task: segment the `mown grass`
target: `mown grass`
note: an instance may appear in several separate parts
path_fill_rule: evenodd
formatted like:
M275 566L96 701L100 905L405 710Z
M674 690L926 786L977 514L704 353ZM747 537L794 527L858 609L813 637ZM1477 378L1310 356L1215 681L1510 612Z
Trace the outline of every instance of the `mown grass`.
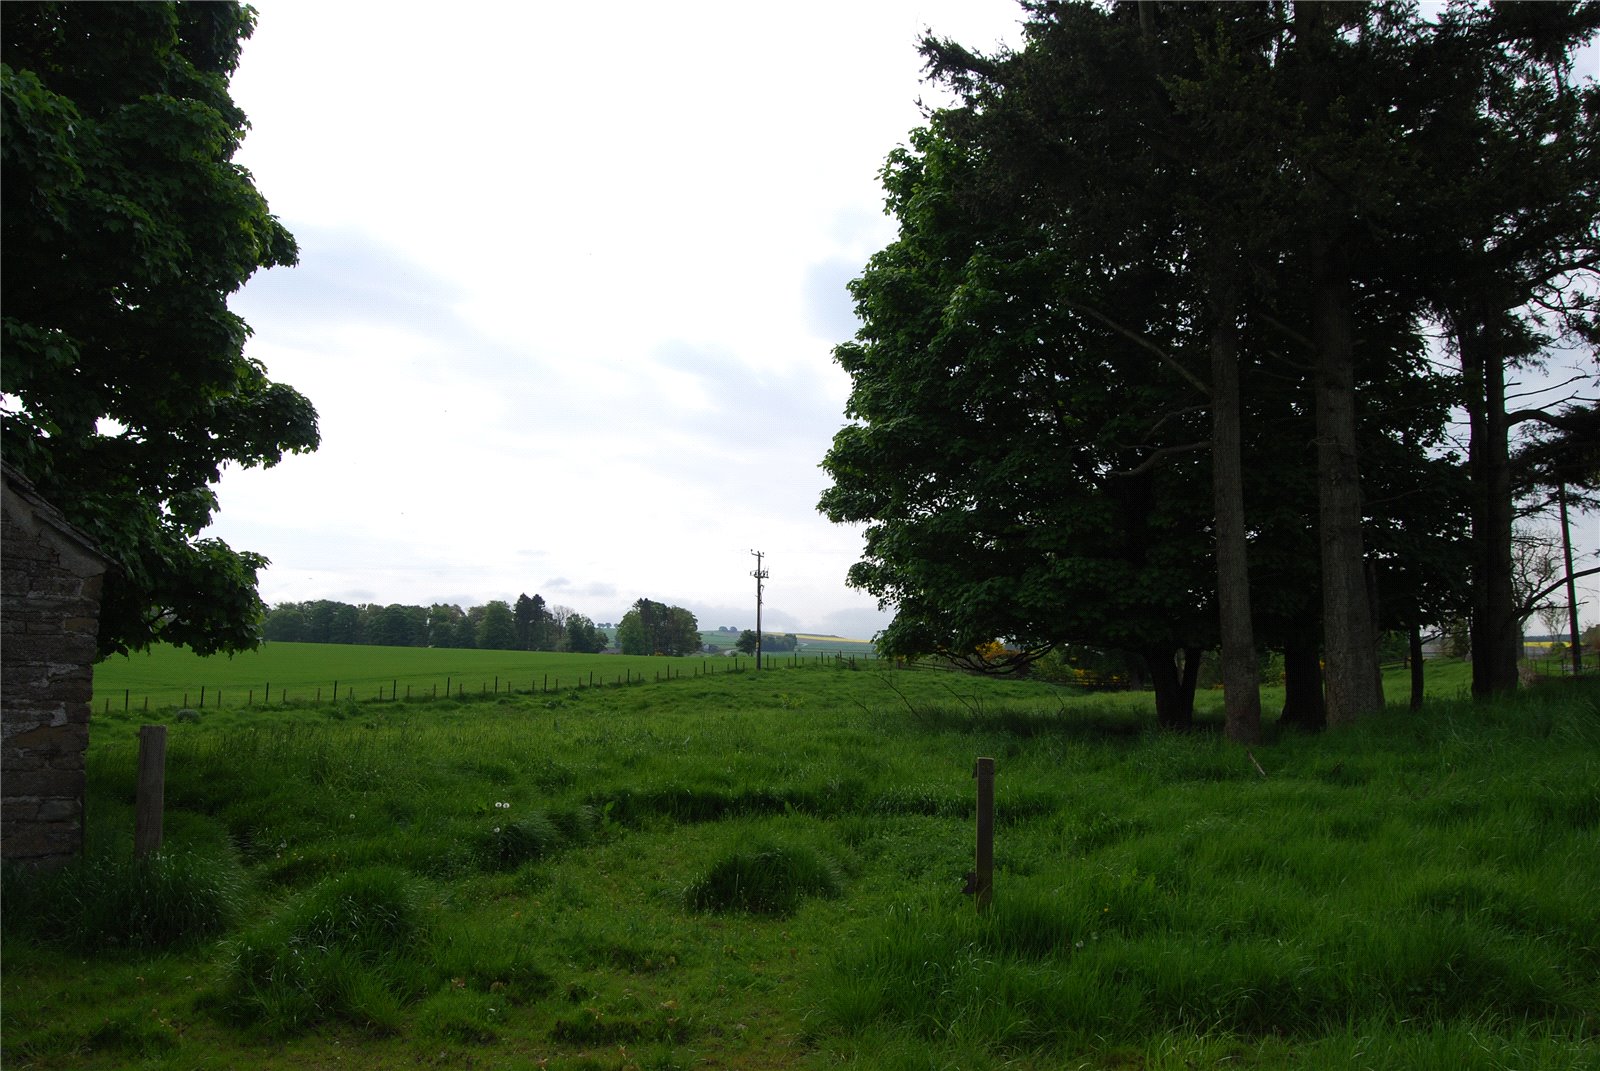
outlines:
M473 697L498 692L552 694L575 689L750 671L754 662L747 656L711 655L677 658L275 642L231 657L200 657L185 649L166 646L108 659L94 667L94 709L98 714L127 710L142 713L183 706L237 708L325 703L336 698L353 700ZM784 665L815 667L829 657L811 653L783 657Z
M89 764L90 862L54 877L7 873L1 1042L5 1067L657 1067L1592 1067L1600 1022L1600 851L1600 692L1572 681L1487 707L1438 698L1414 715L1397 707L1350 733L1273 738L1249 754L1219 738L1212 695L1195 734L1158 734L1145 696L1084 696L1034 684L917 673L831 671L692 676L646 687L448 701L214 712L169 727L167 872L194 875L178 884L129 876L136 716L96 716ZM981 917L959 890L972 856L972 759L998 759L995 906Z

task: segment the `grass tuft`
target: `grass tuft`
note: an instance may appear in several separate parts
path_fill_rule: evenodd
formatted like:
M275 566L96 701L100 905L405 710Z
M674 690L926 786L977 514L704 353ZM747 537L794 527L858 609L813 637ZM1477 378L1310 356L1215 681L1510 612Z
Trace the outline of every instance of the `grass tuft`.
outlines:
M231 1017L270 1036L282 1036L322 1022L341 1021L378 1033L399 1029L402 1003L420 994L422 969L417 959L427 935L416 887L407 875L391 868L372 868L325 880L289 902L277 916L240 936L234 945L221 1004Z
M684 901L689 910L711 912L737 912L761 915L784 916L793 914L806 897L837 897L842 889L835 870L811 849L801 846L764 842L734 850L712 864L708 870L685 890Z
M222 854L173 850L136 861L125 856L101 855L50 871L8 866L4 872L4 920L6 937L29 935L35 939L87 949L124 948L147 949L176 948L200 943L224 933L239 916L244 886L237 862Z

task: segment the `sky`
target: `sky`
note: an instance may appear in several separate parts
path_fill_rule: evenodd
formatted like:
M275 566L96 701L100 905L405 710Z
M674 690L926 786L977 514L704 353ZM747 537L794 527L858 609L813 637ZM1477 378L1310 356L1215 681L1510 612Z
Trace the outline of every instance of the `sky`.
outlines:
M264 1L231 87L253 126L237 158L301 245L300 265L258 273L231 303L255 330L246 352L311 399L320 413L322 448L269 469L225 473L213 535L271 558L259 587L268 603L309 599L468 606L535 593L603 622L616 621L638 597L689 607L706 628L755 624L754 549L765 552L764 628L870 638L891 616L844 581L862 546L860 529L832 525L815 508L828 480L818 465L842 423L849 382L830 355L857 328L846 284L894 234L877 177L885 158L922 119L918 101L939 99L922 81L917 42L926 28L983 49L1020 36L1014 0L832 0L800 6L729 2L463 5L447 15L437 4Z
M301 245L300 265L258 273L231 301L255 331L246 352L317 405L323 445L269 469L226 471L213 535L272 559L259 581L264 600L477 605L526 593L612 623L640 596L691 609L705 628L755 625L754 549L765 552L764 629L870 638L892 615L844 581L861 550L861 529L830 524L815 508L828 479L818 465L841 425L850 383L830 353L857 329L846 284L894 235L877 174L940 94L923 82L917 43L926 29L984 51L1020 38L1015 0L824 0L801 7L728 0L578 5L482 3L444 11L437 4L255 0L259 21L231 87L253 128L236 158Z

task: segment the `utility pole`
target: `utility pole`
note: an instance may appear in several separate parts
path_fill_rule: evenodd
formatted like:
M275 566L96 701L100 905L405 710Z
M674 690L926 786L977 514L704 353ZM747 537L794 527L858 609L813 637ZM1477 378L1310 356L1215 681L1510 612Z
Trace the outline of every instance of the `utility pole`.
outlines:
M769 574L762 566L763 551L752 550L751 554L756 558L757 568L750 574L757 580L756 591L756 647L755 662L758 672L762 667L762 635L761 612L763 597L763 583Z

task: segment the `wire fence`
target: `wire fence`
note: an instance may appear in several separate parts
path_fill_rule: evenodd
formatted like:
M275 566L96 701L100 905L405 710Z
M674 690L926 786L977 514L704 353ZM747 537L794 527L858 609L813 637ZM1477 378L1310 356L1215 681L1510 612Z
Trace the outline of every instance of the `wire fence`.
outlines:
M707 656L697 667L671 663L649 673L627 668L615 675L595 670L565 676L546 673L527 677L492 676L486 679L483 674L374 678L370 675L334 678L324 683L299 682L276 685L264 680L259 689L251 685L179 685L138 693L132 687L121 689L121 696L99 695L101 712L162 709L195 710L268 706L320 705L326 702L390 702L544 695L557 695L565 691L613 688L767 670L833 667L857 670L859 657L855 653L806 651L763 656L759 668L751 657Z

